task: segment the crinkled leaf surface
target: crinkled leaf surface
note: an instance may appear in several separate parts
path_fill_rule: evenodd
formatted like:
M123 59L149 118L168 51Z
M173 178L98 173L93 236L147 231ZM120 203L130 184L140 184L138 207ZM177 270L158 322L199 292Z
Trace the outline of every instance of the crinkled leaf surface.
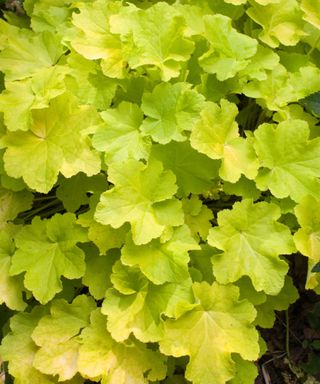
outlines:
M205 108L200 112L201 119L194 128L191 134L190 141L193 148L213 159L222 159L222 163L219 174L226 181L236 182L240 177L241 173L251 179L255 177L258 167L256 156L250 143L243 138L239 136L237 124L235 118L238 113L236 105L222 98L220 106L212 102L208 102Z
M123 163L114 163L110 165L108 172L108 180L114 184L114 188L107 191L102 194L95 215L95 219L102 224L110 224L113 228L118 228L126 222L130 222L134 242L139 245L147 243L154 238L160 237L166 226L177 226L183 223L183 215L180 201L172 198L177 189L174 174L170 171L164 171L161 163L157 161L150 162L146 165L135 160L129 160Z
M217 283L210 285L204 282L194 284L193 290L199 304L193 309L187 312L177 319L167 320L165 324L165 334L160 343L160 352L178 357L188 355L190 359L186 372L186 378L196 384L205 383L222 384L231 379L235 373L235 369L231 354L238 353L246 360L253 360L257 358L259 353L258 336L257 332L251 324L256 315L254 308L247 300L238 301L239 293L237 286L223 286Z
M259 172L256 178L256 182L259 189L264 190L269 189L274 196L278 198L283 198L290 196L294 201L299 202L305 195L309 194L317 198L320 198L320 183L318 178L320 175L320 138L309 140L309 130L308 125L305 121L299 120L288 120L281 123L277 126L270 124L262 124L254 133L255 139L254 146L259 159L263 168Z
M8 175L16 178L22 177L28 186L40 192L47 193L53 186L57 180L59 170L65 177L71 177L79 172L83 172L90 176L100 172L100 160L98 155L91 150L89 139L84 130L94 126L101 121L94 108L83 106L77 106L67 93L54 99L48 108L32 111L33 123L31 129L26 132L10 132L0 140L3 147L7 147L4 157L5 169Z
M214 274L220 283L228 283L233 282L245 275L249 276L256 290L275 295L279 293L284 283L284 279L288 269L287 263L279 258L279 255L292 253L295 249L289 228L282 224L277 222L281 215L280 209L275 205L264 202L254 203L248 199L234 204L232 210L223 210L218 213L218 226L211 229L208 238L208 243L224 252L212 257L213 268Z
M184 141L187 137L182 133L185 131L191 131L199 117L199 113L204 103L204 99L202 95L191 89L191 85L187 83L161 83L155 87L151 93L146 93L143 95L141 108L147 117L143 122L141 128L144 135L150 135L153 140L162 144L166 144L173 140L176 141Z
M132 340L125 344L115 342L109 333L106 328L106 319L98 309L92 313L90 325L83 330L80 336L81 340L78 363L80 373L85 377L94 379L98 377L102 379L102 384L111 384L115 383L120 384L147 384L148 380L152 381L164 379L166 374L165 359L161 354L148 348L140 342Z
M34 218L32 224L24 226L15 238L17 250L13 256L10 271L12 276L25 272L24 283L26 288L32 291L33 295L40 303L44 304L51 300L56 294L62 290L61 276L71 279L79 278L83 276L85 271L84 252L76 245L79 242L87 242L87 236L85 230L75 224L75 216L69 212L63 215L57 214L49 220L42 221L39 217Z

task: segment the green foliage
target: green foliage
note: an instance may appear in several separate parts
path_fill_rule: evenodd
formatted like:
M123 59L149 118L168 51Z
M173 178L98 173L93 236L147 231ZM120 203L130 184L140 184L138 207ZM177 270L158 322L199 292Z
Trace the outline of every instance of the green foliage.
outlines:
M305 282L298 283L320 294L320 140L319 117L320 73L320 2L316 0L178 0L165 1L115 0L24 0L24 9L4 10L0 26L0 302L3 313L0 356L6 367L6 375L18 384L83 384L89 381L105 384L187 384L253 384L258 373L255 361L266 351L257 327L272 328L276 311L285 310L298 299L298 293L289 271L296 252L304 255L308 270ZM319 345L315 341L307 367L312 374L318 358Z

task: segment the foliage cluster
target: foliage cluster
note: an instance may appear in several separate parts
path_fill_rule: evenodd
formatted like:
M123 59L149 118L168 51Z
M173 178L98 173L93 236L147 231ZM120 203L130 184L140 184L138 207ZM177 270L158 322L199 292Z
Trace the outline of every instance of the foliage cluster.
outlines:
M320 92L320 0L178 0L174 1L66 0L24 0L25 14L6 11L0 23L0 68L2 75L0 101L0 228L0 293L2 332L0 355L16 384L80 384L88 380L105 384L182 383L207 384L252 384L258 374L255 362L266 350L257 328L272 328L276 310L284 310L297 299L298 293L288 273L290 264L298 252L305 256L308 264L306 287L320 293L320 133L316 92Z

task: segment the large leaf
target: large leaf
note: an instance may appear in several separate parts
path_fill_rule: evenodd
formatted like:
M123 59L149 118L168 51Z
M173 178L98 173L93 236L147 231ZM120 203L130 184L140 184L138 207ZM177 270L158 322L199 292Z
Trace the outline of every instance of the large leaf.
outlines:
M90 60L101 59L101 67L104 74L110 77L122 78L124 73L125 61L124 63L121 47L121 42L119 38L111 33L109 21L111 15L119 12L119 3L115 2L106 2L100 0L90 3L82 3L79 6L79 13L73 13L72 23L77 27L75 33L72 34L71 43L72 47L85 58Z
M95 303L93 299L84 295L78 295L70 305L64 300L56 300L52 302L50 309L50 314L42 317L32 333L32 340L41 348L36 352L33 364L39 371L51 375L59 375L59 381L68 380L75 376L78 370L77 359L80 345L78 337L80 330L89 325L90 314L96 307Z
M117 15L111 16L110 23L112 32L120 35L123 45L124 56L128 62L131 68L150 65L157 67L160 71L161 76L164 81L168 80L179 75L182 63L189 59L194 47L194 45L192 41L184 37L185 23L183 17L178 14L174 9L164 2L160 2L153 5L149 8L145 10L139 9L133 6L122 8L121 12Z
M147 243L154 238L160 237L167 226L177 226L183 224L183 216L181 204L178 200L172 198L177 189L175 182L175 177L171 171L164 171L161 163L157 161L150 162L146 165L135 160L129 160L122 163L115 163L111 164L108 170L108 180L114 184L114 188L107 191L102 194L96 211L95 218L99 223L108 224L117 229L126 222L130 222L134 241L138 245Z
M274 295L278 294L284 283L284 279L288 269L287 263L279 258L279 255L292 253L295 249L289 228L284 225L277 222L281 215L280 209L275 205L264 202L260 202L255 204L250 200L244 200L241 202L235 203L232 210L223 210L218 213L218 226L211 229L208 238L208 243L213 246L223 251L223 253L212 256L213 269L215 276L220 283L225 283L234 282L244 275L249 276L256 290L260 291L262 290L269 294Z
M141 108L147 117L143 122L141 129L144 135L150 135L153 140L162 144L166 144L173 140L178 141L182 141L186 140L186 136L183 131L191 131L199 117L199 113L204 104L204 100L203 96L191 88L190 84L186 83L177 83L173 84L167 83L161 83L155 87L151 93L146 93L143 95Z
M15 310L25 310L26 304L23 300L22 296L23 286L23 282L21 278L11 277L9 273L11 265L12 256L15 250L15 246L13 240L14 231L2 229L0 233L0 304L5 303L10 309Z
M70 177L80 172L85 172L89 177L99 172L100 168L100 159L97 153L91 150L88 136L83 130L93 127L101 121L94 108L86 106L77 106L69 94L64 94L52 100L48 108L32 111L33 124L28 132L10 132L0 140L3 147L7 147L4 157L5 169L8 175L16 178L22 177L28 186L40 192L47 193L54 185L57 180L59 171L66 177Z
M105 152L105 158L107 163L110 163L114 161L124 161L131 158L138 160L148 158L151 147L151 142L149 138L143 138L139 129L142 123L143 118L143 114L139 107L135 104L127 102L123 102L115 109L109 109L101 113L101 115L105 123L98 128L93 138L93 145L97 150Z
M254 178L257 172L258 165L254 151L250 143L239 135L238 128L235 118L238 112L236 105L222 98L220 106L212 102L208 102L205 108L200 112L201 119L194 128L191 134L190 140L193 148L213 159L222 159L222 164L220 170L220 175L225 181L236 182L242 173L251 179Z
M9 272L13 276L25 272L24 283L26 288L32 291L35 298L43 304L47 303L54 297L56 293L62 290L61 276L71 279L79 278L83 276L85 271L84 252L76 245L79 242L87 242L87 237L86 232L80 227L75 224L75 216L69 212L63 215L56 215L49 220L42 221L39 217L33 219L32 224L24 226L15 238L17 249L12 258L12 265Z
M113 338L118 341L126 340L132 332L136 338L143 342L152 342L159 341L163 336L163 315L171 317L175 317L178 306L182 303L192 301L192 296L190 287L191 283L190 279L180 282L179 284L169 283L161 285L155 285L149 282L141 273L137 268L132 268L124 267L120 262L115 264L111 279L117 289L112 288L108 290L102 308L102 313L108 315L107 327Z
M14 377L17 383L32 384L54 384L56 381L35 369L33 365L35 354L38 349L31 337L33 331L40 319L47 312L45 307L36 306L31 313L19 313L12 317L10 321L10 326L11 332L6 335L2 341L0 348L0 352L2 359L9 361L9 373Z
M153 145L152 152L152 156L159 160L163 163L164 167L170 169L176 176L177 180L178 190L182 195L187 196L191 193L202 193L211 189L214 185L214 181L218 176L218 170L221 162L213 160L193 149L188 142L179 143L173 142L166 145Z
M142 273L151 281L155 284L162 284L166 282L173 282L178 283L185 280L189 277L188 268L188 262L189 260L188 251L200 249L199 245L193 238L187 226L182 226L174 230L171 238L167 241L154 240L147 244L143 245L135 245L129 235L124 246L121 251L122 254L121 259L125 265L133 266L138 265Z
M115 383L120 384L147 384L148 380L152 381L164 379L166 374L165 359L160 353L147 348L144 344L133 340L126 344L115 342L109 333L106 329L106 319L98 309L92 313L90 326L85 328L80 335L81 343L79 354L78 364L80 373L85 377L93 379L102 378L102 384L111 384Z
M274 3L269 1L267 5L264 0L263 4L256 4L259 2L251 2L251 6L246 13L257 23L263 27L259 37L262 41L273 48L278 47L280 43L287 46L292 46L297 44L301 37L305 35L303 28L303 22L302 20L298 2L295 0L279 0Z
M165 324L165 333L163 338L160 342L160 352L178 357L188 355L190 359L186 372L186 378L197 384L207 383L218 384L223 384L235 376L235 366L231 353L239 353L245 360L254 360L259 356L258 333L250 323L254 320L256 313L253 306L246 300L239 301L239 289L234 286L223 286L215 283L211 286L204 282L194 284L194 293L199 303L193 309L188 311L176 320L167 320Z
M278 126L271 124L262 124L254 133L255 139L254 146L259 159L263 168L259 172L256 178L256 182L259 189L264 190L269 189L275 197L280 198L291 197L294 201L299 202L305 195L309 194L320 199L320 183L318 177L320 177L320 138L309 140L309 130L308 125L305 121L299 120L288 120L281 122Z
M231 19L220 14L204 17L205 29L204 35L208 40L210 44L210 49L200 59L200 64L206 72L213 73L217 75L218 80L222 81L232 77L238 72L246 67L249 63L252 56L254 56L257 50L257 41L246 35L240 33L232 27Z
M12 30L8 36L7 34L8 41L4 48L0 54L0 65L1 69L6 75L6 80L20 80L26 78L35 74L42 69L51 67L57 63L59 59L63 54L65 50L60 43L60 37L47 31L40 34L23 33L12 33Z

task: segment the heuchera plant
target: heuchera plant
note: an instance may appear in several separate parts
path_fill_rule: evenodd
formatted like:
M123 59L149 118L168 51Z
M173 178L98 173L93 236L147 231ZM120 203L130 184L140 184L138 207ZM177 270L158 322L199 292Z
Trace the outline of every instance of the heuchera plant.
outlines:
M256 327L271 328L275 319L274 311L286 309L299 296L288 273L290 263L299 251L309 261L306 287L320 293L320 130L318 123L320 80L320 0L178 0L174 1L58 0L24 0L25 15L5 12L0 24L1 115L0 264L0 292L2 335L0 356L16 384L39 384L99 382L106 384L178 383L211 384L252 384L257 376L256 360L266 352L266 346Z

